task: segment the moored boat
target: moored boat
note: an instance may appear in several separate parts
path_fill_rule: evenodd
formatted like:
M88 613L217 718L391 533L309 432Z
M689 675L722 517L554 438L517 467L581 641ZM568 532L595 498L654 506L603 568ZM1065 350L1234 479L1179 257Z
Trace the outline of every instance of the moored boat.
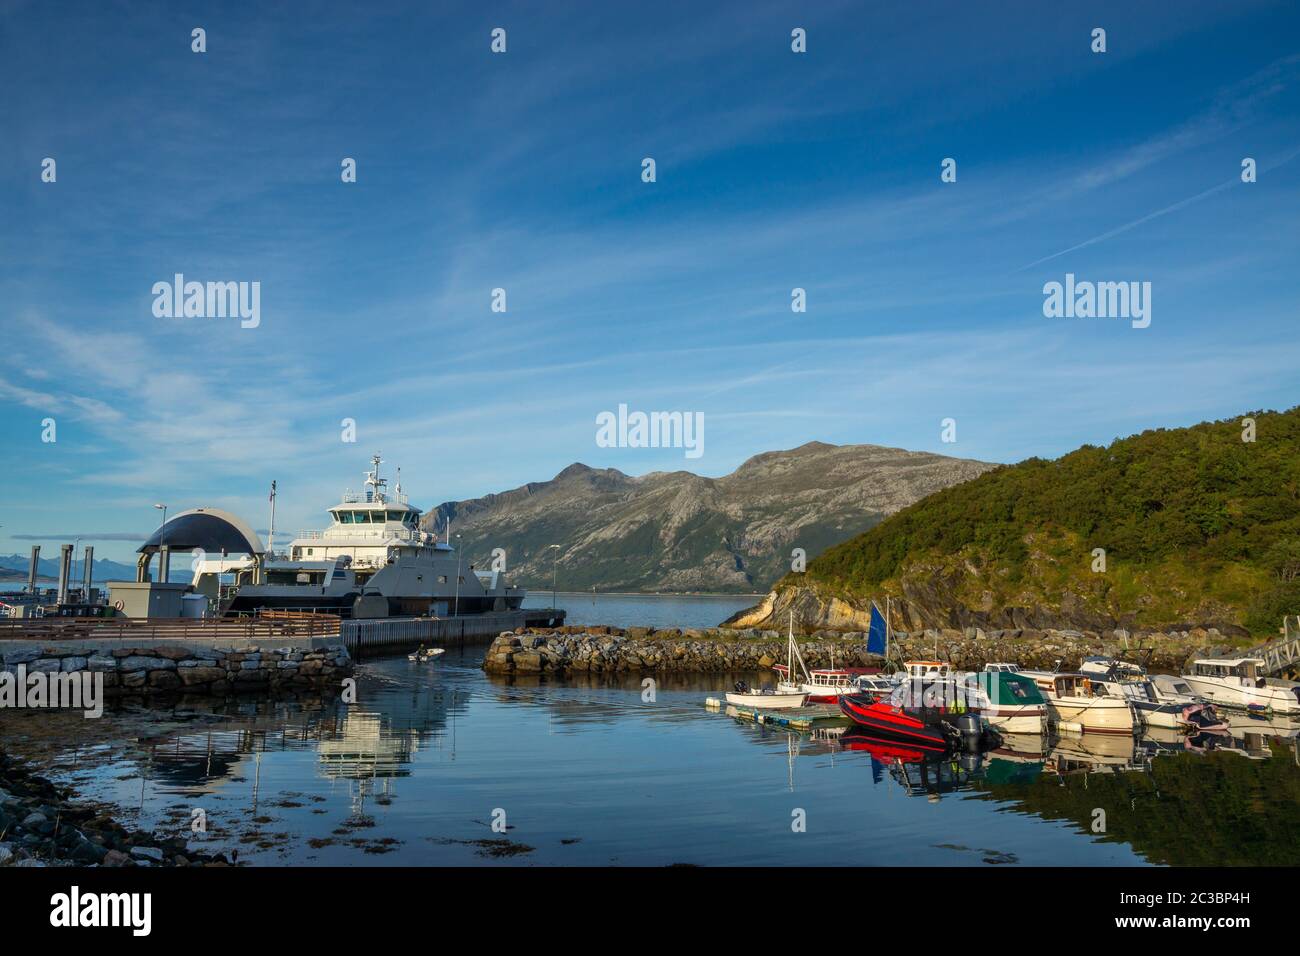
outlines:
M1135 727L1133 710L1126 698L1110 696L1103 691L1099 693L1089 676L1079 673L1054 673L1042 671L1025 671L1024 675L1033 679L1047 700L1049 718L1058 728L1068 731L1100 734L1133 735Z
M1041 734L1045 732L1048 716L1048 703L1034 680L1022 674L1007 670L986 671L970 675L969 680L978 691L979 699L977 708L981 716L992 726L1005 733L1022 734Z
M767 689L753 690L744 681L737 681L734 690L725 694L726 703L733 706L751 707L763 709L789 709L801 707L807 702L807 695L802 692L789 693L778 690Z
M1174 699L1171 693L1162 694L1147 675L1144 668L1133 662L1101 657L1088 657L1082 662L1080 670L1112 695L1126 698L1142 724L1148 727L1180 730L1184 732L1200 732L1225 730L1227 725L1218 716L1210 705L1192 698Z
M991 745L998 739L978 713L963 707L928 706L926 690L905 682L895 687L888 699L865 695L846 695L840 698L839 707L844 715L872 734L932 750L945 750L960 745L973 749Z
M1210 658L1193 661L1190 671L1181 675L1184 681L1196 695L1221 705L1255 711L1283 714L1300 713L1300 683L1265 676L1262 670L1266 663L1260 658L1242 658L1224 659Z
M793 612L790 613L787 643L787 662L774 664L772 669L780 676L776 691L787 694L802 693L807 694L809 703L835 703L842 695L857 692L855 681L858 677L878 673L879 668L851 667L807 668L793 635Z
M839 699L840 710L851 720L874 735L888 739L901 741L919 749L942 752L951 748L955 741L955 732L950 726L932 716L886 701L864 696L846 695Z

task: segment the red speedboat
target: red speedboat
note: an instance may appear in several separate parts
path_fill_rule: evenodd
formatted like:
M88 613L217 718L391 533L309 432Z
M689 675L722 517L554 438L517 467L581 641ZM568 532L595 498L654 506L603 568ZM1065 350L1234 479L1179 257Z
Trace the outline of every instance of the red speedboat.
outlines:
M951 749L958 740L957 731L941 719L939 710L924 708L913 709L898 706L887 700L878 700L868 695L846 695L839 698L840 708L845 715L874 735L904 742L916 747L932 751L945 751Z

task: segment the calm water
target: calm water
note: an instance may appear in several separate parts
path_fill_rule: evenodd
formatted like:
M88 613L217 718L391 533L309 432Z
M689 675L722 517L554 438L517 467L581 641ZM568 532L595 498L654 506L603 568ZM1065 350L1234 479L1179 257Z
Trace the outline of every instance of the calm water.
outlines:
M756 605L762 596L708 595L671 595L595 594L588 592L561 592L555 595L555 605L567 610L566 623L609 625L619 627L637 626L695 628L714 627L738 611ZM527 608L552 607L551 591L529 591L523 606Z
M1075 739L1045 750L1039 740L1015 740L977 766L901 764L850 733L793 734L744 723L702 707L703 698L727 682L717 677L663 682L653 702L643 701L639 683L509 681L482 674L480 650L450 651L434 664L417 666L399 658L365 663L359 671L360 704L263 704L224 714L126 709L87 723L68 716L61 730L46 715L8 713L0 730L15 751L38 749L56 777L144 828L184 834L196 806L208 814L208 846L239 850L241 859L263 864L563 865L770 864L1098 865L1300 863L1300 772L1291 741L1272 745L1251 726L1211 753L1188 752L1180 742ZM503 809L514 855L492 856L490 821ZM1097 809L1105 811L1106 833L1092 832ZM797 814L806 819L806 833L791 830Z

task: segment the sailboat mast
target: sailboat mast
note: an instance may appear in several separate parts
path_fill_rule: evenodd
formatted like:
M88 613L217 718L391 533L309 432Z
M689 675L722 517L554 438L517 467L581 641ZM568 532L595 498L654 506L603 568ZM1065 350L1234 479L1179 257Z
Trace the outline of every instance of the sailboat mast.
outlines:
M791 609L789 620L789 626L787 650L787 660L788 675L787 680L793 682L795 677L793 669L793 648L794 644L793 633L793 612Z
M887 602L887 606L885 624L886 624L885 657L886 661L888 660L890 639L890 627L891 599L888 593L886 597Z

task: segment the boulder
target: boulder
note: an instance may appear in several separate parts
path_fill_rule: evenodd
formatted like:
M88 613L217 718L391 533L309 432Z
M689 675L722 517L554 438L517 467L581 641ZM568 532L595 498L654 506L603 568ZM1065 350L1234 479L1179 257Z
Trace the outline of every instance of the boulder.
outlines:
M188 686L207 683L223 679L226 674L225 669L209 666L182 667L178 672L178 679L183 685Z
M148 682L151 687L162 690L176 689L182 685L182 681L175 670L158 669L149 672Z

